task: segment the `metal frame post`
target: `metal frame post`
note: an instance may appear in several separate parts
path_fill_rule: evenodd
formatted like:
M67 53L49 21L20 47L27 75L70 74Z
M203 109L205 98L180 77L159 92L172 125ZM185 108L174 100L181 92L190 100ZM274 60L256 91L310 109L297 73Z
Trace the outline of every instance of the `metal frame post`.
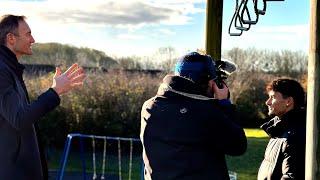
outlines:
M68 135L67 138L64 149L62 158L60 163L60 167L61 167L59 171L58 172L56 179L57 180L62 180L63 178L64 173L67 160L68 155L70 150L71 144L72 136Z
M222 31L223 1L224 0L207 0L206 17L206 54L208 54L212 56L215 60L220 59L221 59L221 47Z
M320 113L319 98L320 90L319 86L320 80L320 63L319 52L320 42L319 38L320 30L320 5L317 0L310 0L310 10L311 14L310 19L310 45L309 49L308 72L308 79L307 102L307 119L306 150L306 154L305 179L312 180L320 179L319 171L320 151L318 140L319 132L319 121Z

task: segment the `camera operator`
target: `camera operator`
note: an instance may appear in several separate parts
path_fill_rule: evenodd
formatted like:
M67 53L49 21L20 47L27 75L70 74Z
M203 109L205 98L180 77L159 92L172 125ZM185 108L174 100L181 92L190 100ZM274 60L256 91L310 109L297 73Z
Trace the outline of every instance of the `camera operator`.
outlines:
M234 107L228 98L228 87L223 83L220 89L214 80L219 79L217 69L215 63L210 56L200 54L196 52L192 52L180 58L175 67L175 71L174 75L166 75L155 96L145 102L142 108L141 115L141 130L140 135L143 145L143 158L145 166L145 179L162 180L191 180L198 179L205 180L209 179L222 180L229 179L228 171L225 158L226 154L235 156L241 155L246 151L247 143L245 134L242 128L237 125L233 122L236 116Z

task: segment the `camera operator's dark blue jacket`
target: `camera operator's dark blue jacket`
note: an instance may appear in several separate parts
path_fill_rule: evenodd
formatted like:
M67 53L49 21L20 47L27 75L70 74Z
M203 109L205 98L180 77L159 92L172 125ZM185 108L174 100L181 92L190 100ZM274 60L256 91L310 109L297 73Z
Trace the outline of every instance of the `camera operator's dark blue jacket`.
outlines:
M196 84L189 80L179 76L172 76L168 75L164 79L159 88L157 95L144 103L141 114L141 130L140 137L143 143L143 157L145 165L145 179L162 180L224 180L229 179L227 165L226 167L225 155L241 155L246 151L247 143L245 134L242 128L234 123L234 106L229 103L225 106L219 105L218 101L200 94L200 89Z
M60 103L60 99L54 90L50 89L38 97L38 99L30 103L25 85L22 78L23 69L24 69L23 65L19 64L15 55L11 50L0 44L0 180L38 180L47 179L46 172L46 164L44 156L41 156L35 129L35 123L48 112L55 108Z

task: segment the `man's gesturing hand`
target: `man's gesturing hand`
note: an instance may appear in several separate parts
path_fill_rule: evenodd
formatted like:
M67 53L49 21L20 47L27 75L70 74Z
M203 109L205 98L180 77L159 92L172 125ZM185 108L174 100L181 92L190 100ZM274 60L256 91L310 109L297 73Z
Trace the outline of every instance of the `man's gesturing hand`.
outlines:
M56 67L56 71L54 77L53 76L53 81L52 88L56 91L58 95L62 95L62 94L66 93L75 88L83 85L83 82L86 76L82 67L79 67L78 64L72 64L74 65L70 66L68 70L63 73L61 73L61 69L58 67Z

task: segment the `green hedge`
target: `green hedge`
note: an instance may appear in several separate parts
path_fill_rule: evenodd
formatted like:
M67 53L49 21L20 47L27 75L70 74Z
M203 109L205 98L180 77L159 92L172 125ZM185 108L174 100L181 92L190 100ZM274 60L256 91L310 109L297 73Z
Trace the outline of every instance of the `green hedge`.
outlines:
M138 137L140 128L140 112L143 102L156 94L162 75L154 77L148 75L131 73L127 74L121 72L105 73L90 73L90 71L83 87L72 92L62 96L60 106L45 116L39 123L44 141L48 145L62 146L68 133L73 132L79 132L81 133L114 136ZM47 87L50 87L51 83L52 74L39 77L27 76L25 79L31 99L35 99L41 92L45 91Z
M139 137L140 125L140 112L143 102L155 95L164 74L151 75L140 73L125 73L121 71L104 73L94 72L88 72L88 76L83 87L68 94L62 96L61 105L44 117L39 123L42 131L42 136L46 145L62 147L68 133L77 132L89 134L128 137ZM229 78L228 83L230 88L232 100L238 107L240 114L242 120L238 123L245 127L259 127L266 115L266 110L265 101L267 97L264 90L265 84L276 76L256 73L249 74L239 74ZM31 99L35 99L37 96L51 86L51 81L53 74L37 77L30 75L25 77L25 79Z

